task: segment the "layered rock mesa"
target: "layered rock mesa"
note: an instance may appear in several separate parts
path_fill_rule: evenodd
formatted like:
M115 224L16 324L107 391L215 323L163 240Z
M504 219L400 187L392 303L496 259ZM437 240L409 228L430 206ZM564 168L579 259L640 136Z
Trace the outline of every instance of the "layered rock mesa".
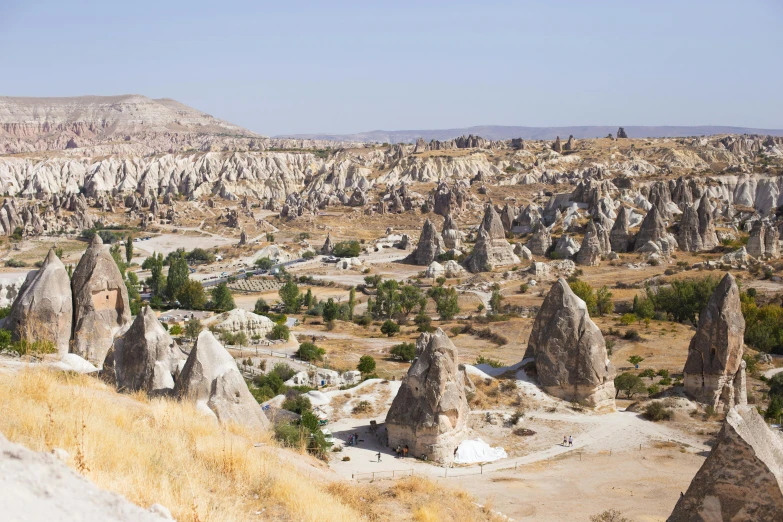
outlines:
M0 154L90 148L99 155L133 151L144 154L192 150L265 150L271 148L322 148L364 145L359 143L337 140L270 139L192 108L172 99L153 99L137 94L124 95L36 98L32 97L0 97Z
M130 324L131 316L127 291L123 278L111 254L104 248L100 235L96 234L74 270L71 282L74 301L73 330L73 345L71 351L88 360L100 368L103 364L117 334Z
M694 478L685 494L681 496L667 522L702 522L706 521L761 522L779 522L783 516L783 444L780 437L773 433L753 407L740 406L730 409L711 452Z
M490 202L486 207L482 222L479 228L477 240L471 253L464 261L464 265L468 271L473 272L491 271L500 266L506 266L519 263L519 259L506 239L503 225L500 217Z
M133 392L144 391L151 395L167 393L173 391L176 377L184 364L186 356L158 320L156 315L149 306L145 306L142 312L138 314L128 330L118 337L114 343L114 366L117 388L121 391Z
M53 343L59 355L63 355L69 353L72 324L72 296L70 279L63 264L51 248L40 269L29 273L15 300L3 326L10 330L14 340L45 340Z
M253 429L265 429L269 423L259 404L252 395L233 358L209 330L204 330L199 335L176 382L174 392L180 399L195 402L198 410L214 417L221 423L231 422L244 425Z
M697 400L713 407L717 412L722 407L728 409L735 405L747 403L745 379L745 363L742 359L744 344L745 321L742 312L739 291L733 276L728 272L716 288L707 305L700 314L698 328L690 344L684 371L684 387L686 392Z
M559 398L597 408L614 408L615 387L613 383L614 371L608 359L605 340L600 330L590 318L585 302L575 295L565 280L561 278L553 284L536 317L528 343L528 355L534 356L538 379L544 391Z
M455 448L467 437L469 410L465 393L464 373L458 370L458 357L457 350L444 332L439 328L433 333L423 333L417 341L416 358L405 377L387 415L385 423L388 433L389 447L407 446L412 455L418 457L424 454L430 460L443 464L452 463Z

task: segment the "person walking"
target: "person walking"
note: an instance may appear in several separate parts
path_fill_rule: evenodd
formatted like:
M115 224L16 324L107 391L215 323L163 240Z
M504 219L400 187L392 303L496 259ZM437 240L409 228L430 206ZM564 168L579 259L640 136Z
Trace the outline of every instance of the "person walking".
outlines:
M573 440L572 436L569 436L568 441L568 443L569 447L573 447Z
M380 463L381 461L381 454L379 451L377 454L377 462Z
M402 450L400 445L397 445L396 449L395 447L396 458L400 458Z
M567 446L568 442L567 436L565 434L562 442L562 446Z
M403 449L403 457L406 459L409 451L408 445L405 445Z

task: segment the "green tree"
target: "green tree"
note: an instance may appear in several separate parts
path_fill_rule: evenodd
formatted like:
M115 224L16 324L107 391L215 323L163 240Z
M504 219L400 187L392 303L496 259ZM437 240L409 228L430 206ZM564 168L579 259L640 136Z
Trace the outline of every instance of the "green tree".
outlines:
M182 307L189 309L203 309L206 304L206 296L202 285L197 281L189 279L187 281L178 293L178 299Z
M308 288L303 301L304 306L309 310L313 308L315 301L311 288Z
M664 312L670 315L678 322L690 321L695 324L697 316L706 306L718 283L717 279L709 277L702 279L694 279L672 280L669 286L647 286L646 291L647 297L653 304L655 310Z
M254 264L258 268L263 270L267 270L271 269L274 265L273 261L267 257L263 257L256 260Z
M459 313L460 309L458 303L458 296L456 290L453 288L445 288L441 286L430 288L428 295L435 301L437 311L440 316L441 320L449 320L453 319L455 315Z
M110 247L110 253L121 274L124 279L125 276L126 266L121 254L120 249L120 244L115 244Z
M416 350L416 345L413 343L402 343L394 346L390 351L390 356L394 359L404 361L411 361L415 358Z
M288 341L290 337L290 330L286 324L277 323L275 325L270 333L270 338L274 340L283 340Z
M604 315L612 313L614 309L614 305L612 301L613 294L609 291L608 286L602 286L596 293L596 309L599 316L604 316Z
M280 289L278 293L283 305L285 313L298 313L302 303L302 299L300 295L299 287L293 279L289 279Z
M355 305L356 307L356 291L355 287L351 287L349 292L348 309L348 319L349 321L353 320Z
M323 308L323 319L327 322L331 322L338 318L340 310L339 305L335 302L333 298L329 298L325 304Z
M130 265L133 257L133 252L134 248L133 245L133 241L131 235L128 235L125 242L125 258L127 265Z
M324 349L319 347L311 342L305 342L300 344L299 348L296 353L299 358L305 361L321 361L326 353Z
M395 316L401 311L400 304L401 295L399 289L399 283L395 280L390 279L382 282L377 287L377 291L375 304L373 308L373 316L380 318L390 318Z
M254 308L254 313L259 314L265 314L270 311L270 307L267 303L263 298L258 298L255 303Z
M590 315L597 315L597 302L595 293L592 288L587 282L577 279L569 282L569 285L572 291L581 299L586 303Z
M646 377L652 380L656 375L655 370L649 368L644 370L639 374L639 377L644 378Z
M218 310L223 311L228 311L236 308L236 306L232 295L225 282L221 282L211 290L213 307Z
M497 314L500 313L501 307L501 303L504 298L499 290L493 290L489 301L493 314Z
M185 324L185 334L187 338L193 339L197 338L203 327L200 321L195 317L191 317Z
M628 358L628 362L635 366L641 363L644 359L643 357L637 355L633 355Z
M166 294L169 299L172 300L178 299L179 295L189 280L189 269L184 254L180 253L171 259L167 279Z
M365 281L365 285L370 288L375 288L380 284L382 279L381 276L376 274L377 275L373 275L365 276L364 281Z
M180 325L176 324L173 324L169 330L170 335L178 335L182 334L183 329Z
M153 296L160 296L165 292L166 286L166 280L163 274L163 258L162 254L153 253L153 255L145 259L142 265L142 268L149 269L151 273L150 277L146 280L146 284L150 287L151 292Z
M394 335L400 331L400 327L397 323L390 319L385 320L380 329L382 333L390 337Z
M434 329L431 325L431 318L423 312L419 312L414 318L414 322L417 326L418 331L424 333L433 331Z
M364 375L372 374L376 368L376 362L374 358L368 355L364 355L360 357L359 363L357 366L357 370L361 372Z
M629 372L625 372L615 377L614 382L616 390L616 397L618 397L621 391L625 393L627 398L632 398L633 395L637 393L642 393L646 392L646 387L640 377Z
M361 251L361 246L359 242L355 240L351 240L337 243L334 247L333 254L335 257L344 258L358 257Z

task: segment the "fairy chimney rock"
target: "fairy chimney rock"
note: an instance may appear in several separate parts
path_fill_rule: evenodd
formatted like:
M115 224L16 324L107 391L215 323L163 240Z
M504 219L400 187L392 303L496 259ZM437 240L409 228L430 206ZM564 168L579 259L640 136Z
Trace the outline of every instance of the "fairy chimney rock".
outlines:
M528 343L528 349L534 357L538 379L545 392L565 400L581 403L598 408L615 408L614 371L608 359L605 340L600 330L590 318L585 302L576 296L564 279L560 278L552 286L535 319Z
M71 282L73 297L73 352L88 360L98 367L102 367L105 358L114 341L115 336L130 324L131 316L127 291L122 275L109 251L104 248L100 236L96 234L74 270Z
M412 456L426 455L430 460L443 464L452 462L455 448L467 437L469 409L465 393L464 375L458 368L458 357L457 350L444 332L439 328L433 333L423 333L417 341L416 358L405 377L387 415L385 424L388 431L388 442L390 447L407 446Z
M745 329L745 322L741 309L739 290L732 275L727 273L717 287L704 310L700 313L697 331L691 341L684 370L684 387L686 392L697 400L711 406L717 410L730 408L735 405L746 403L746 391L744 385L743 341Z

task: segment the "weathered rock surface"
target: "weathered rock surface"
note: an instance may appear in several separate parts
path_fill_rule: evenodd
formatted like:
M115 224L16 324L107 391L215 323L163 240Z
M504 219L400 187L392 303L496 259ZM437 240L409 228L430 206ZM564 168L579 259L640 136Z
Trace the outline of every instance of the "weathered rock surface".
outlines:
M415 264L424 266L429 265L441 254L445 252L445 250L442 237L431 220L426 219L422 228L422 231L416 249L409 255L409 260Z
M771 431L763 419L752 406L739 406L729 410L722 428L709 455L694 478L685 494L681 496L667 522L778 522L783 515L783 444L780 437Z
M667 232L665 223L659 211L657 206L653 205L648 212L641 224L640 229L636 237L634 248L634 252L653 253L661 254L665 256L669 255L675 250L677 242L675 237Z
M565 279L561 278L555 282L536 316L528 343L528 354L534 356L538 378L545 392L565 400L582 403L597 408L614 408L615 387L613 383L614 371L608 359L605 340L600 330L590 318L585 303L573 293Z
M544 256L552 245L552 239L546 227L539 221L536 224L530 239L526 245L533 255Z
M624 138L628 138L627 134L624 128L623 127L619 127L616 136L619 139Z
M327 236L323 245L320 251L321 255L331 255L333 251L334 247L330 234L327 234Z
M711 250L716 247L719 243L715 229L714 222L714 209L706 193L701 199L698 209L699 231L703 250Z
M699 218L697 210L692 206L687 206L683 212L679 225L678 240L678 245L681 250L689 252L697 252L704 249L703 242L699 229Z
M745 321L742 313L738 287L733 276L727 272L714 292L704 310L700 313L697 331L691 341L684 370L684 385L686 393L719 411L730 408L735 404L747 404L744 373L745 364L743 360Z
M74 270L71 282L73 297L73 341L72 352L85 358L100 368L117 334L130 324L131 318L127 290L121 274L109 251L105 249L99 235L96 234Z
M465 260L464 265L468 271L475 273L477 272L490 271L497 267L519 263L519 259L513 251L513 247L509 244L505 237L505 232L499 216L492 205L488 203L486 207L484 217L479 228L477 240L473 250Z
M577 253L576 262L581 265L590 266L596 266L600 265L602 249L601 244L594 221L591 220L588 225L579 252Z
M442 231L442 236L445 249L460 249L461 247L462 237L458 227L453 219L451 215L447 215L446 214Z
M764 257L766 250L765 246L766 226L761 220L756 220L753 224L751 229L746 247L749 255L758 258Z
M628 251L631 237L629 231L629 217L630 211L626 206L621 206L610 233L610 242L611 250L617 253L624 253Z
M204 330L200 334L175 385L175 393L180 399L194 401L200 411L214 416L222 423L232 422L245 425L253 429L265 429L269 423L260 406L249 391L234 359L209 330Z
M216 316L216 328L220 330L236 334L241 332L246 334L250 338L257 336L264 338L271 332L275 325L268 317L251 312L241 308L236 308Z
M431 460L443 464L452 462L455 448L467 437L469 409L465 394L464 374L458 368L457 350L444 332L439 327L435 332L422 334L417 341L417 356L406 375L386 417L389 447L408 446L411 456L425 455Z
M158 394L173 391L180 367L186 361L186 356L159 322L155 313L148 305L138 314L128 330L118 337L114 343L114 368L118 390L130 392L144 391L150 394Z
M29 272L26 280L13 303L8 316L5 320L4 327L11 331L13 340L43 340L52 342L60 356L69 353L72 324L72 296L70 280L63 264L51 248L39 270Z
M568 234L563 234L558 240L555 246L554 251L560 259L570 259L575 254L580 251L580 245L573 237Z

